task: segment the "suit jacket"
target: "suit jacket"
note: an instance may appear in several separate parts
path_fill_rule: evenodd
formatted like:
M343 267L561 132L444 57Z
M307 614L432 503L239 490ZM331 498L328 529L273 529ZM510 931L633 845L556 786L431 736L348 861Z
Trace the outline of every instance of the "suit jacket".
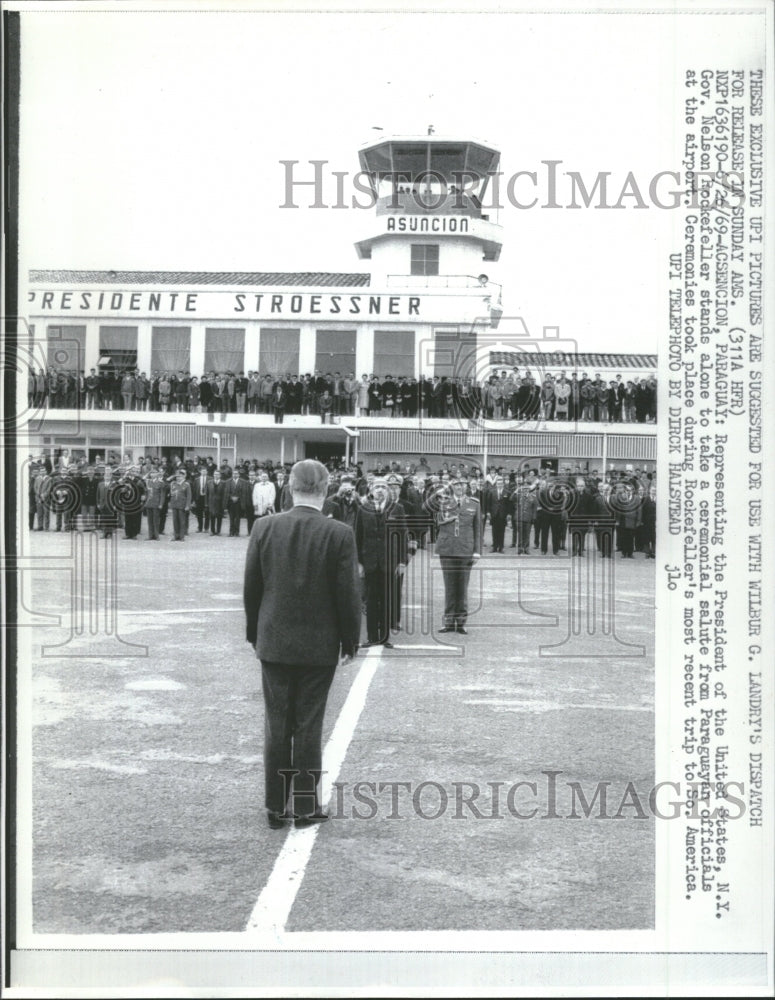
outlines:
M511 494L505 487L501 489L501 495L499 500L496 487L491 487L489 497L490 510L493 522L505 523L508 515L512 510Z
M248 480L237 477L227 481L228 487L227 495L229 504L239 501L240 509L245 514L252 509L252 488Z
M208 483L212 481L212 476L206 476L204 491L201 486L201 472L199 472L191 479L192 496L192 500L195 504L200 498L206 501L207 487Z
M117 488L115 481L108 483L101 479L97 487L97 507L102 512L115 512L115 495Z
M331 666L338 662L340 652L351 656L358 646L361 624L361 602L355 542L352 530L311 507L296 506L287 512L255 521L249 541L244 580L244 604L247 618L246 639L254 645L258 659L295 666Z
M214 479L210 479L207 486L206 503L207 509L211 516L218 516L224 513L226 491L227 483L222 480L216 484Z
M388 501L383 513L378 513L372 501L367 501L359 508L355 523L355 532L359 560L362 564L366 573L395 568L398 564L407 562L407 529L405 512L401 502L392 503Z

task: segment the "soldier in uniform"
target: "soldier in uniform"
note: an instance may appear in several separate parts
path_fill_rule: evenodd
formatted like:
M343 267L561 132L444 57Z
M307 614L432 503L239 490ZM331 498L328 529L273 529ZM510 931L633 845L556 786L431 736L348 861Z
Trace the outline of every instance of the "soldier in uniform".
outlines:
M124 522L125 538L131 540L137 539L140 533L142 525L142 510L145 505L146 491L146 483L140 475L139 466L131 465L125 472L120 481L119 503L118 508L124 515Z
M104 478L97 486L97 504L99 527L103 533L102 538L111 537L118 526L118 520L116 504L116 492L118 488L118 479L120 474L117 469L115 472L107 465L104 471Z
M160 511L164 500L166 489L160 470L152 469L148 476L146 487L145 509L147 518L148 540L159 540Z
M181 467L177 470L174 481L170 485L170 493L169 506L172 511L173 519L173 536L172 541L185 541L187 530L187 516L191 506L191 491L190 484L186 481L186 471Z
M513 512L513 523L516 530L518 554L529 555L530 531L536 515L537 503L537 480L533 469L515 489L512 496Z
M471 570L475 560L480 558L482 550L482 520L479 502L473 498L465 495L465 485L461 479L454 479L442 499L436 518L437 532L435 550L440 558L445 590L445 606L443 626L439 632L458 632L465 635L468 610L468 588Z

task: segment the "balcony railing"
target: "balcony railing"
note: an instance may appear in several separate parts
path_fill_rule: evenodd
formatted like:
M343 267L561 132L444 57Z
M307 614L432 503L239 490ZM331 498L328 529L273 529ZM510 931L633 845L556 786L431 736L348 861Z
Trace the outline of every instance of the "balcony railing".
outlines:
M490 295L495 302L500 300L502 285L492 282L483 285L478 277L469 275L416 275L388 274L387 279L387 287L418 288L453 288L480 289L483 295Z

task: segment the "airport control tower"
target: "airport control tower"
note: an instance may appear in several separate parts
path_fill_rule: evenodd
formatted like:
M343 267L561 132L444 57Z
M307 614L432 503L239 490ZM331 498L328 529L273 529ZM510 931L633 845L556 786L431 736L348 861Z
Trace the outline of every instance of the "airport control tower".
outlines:
M368 145L359 152L361 168L368 176L377 205L369 235L355 244L359 258L372 260L372 281L391 286L418 287L464 287L488 272L487 263L499 260L502 243L502 227L491 219L484 205L488 186L499 165L500 153L487 145L471 140L430 135L422 137L391 137Z

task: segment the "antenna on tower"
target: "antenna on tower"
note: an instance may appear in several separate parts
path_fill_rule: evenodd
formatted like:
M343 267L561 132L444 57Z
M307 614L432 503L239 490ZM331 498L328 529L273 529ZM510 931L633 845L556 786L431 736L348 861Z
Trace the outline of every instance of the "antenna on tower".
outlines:
M433 135L435 131L434 127L433 125L429 125L427 130L427 134L429 135Z

